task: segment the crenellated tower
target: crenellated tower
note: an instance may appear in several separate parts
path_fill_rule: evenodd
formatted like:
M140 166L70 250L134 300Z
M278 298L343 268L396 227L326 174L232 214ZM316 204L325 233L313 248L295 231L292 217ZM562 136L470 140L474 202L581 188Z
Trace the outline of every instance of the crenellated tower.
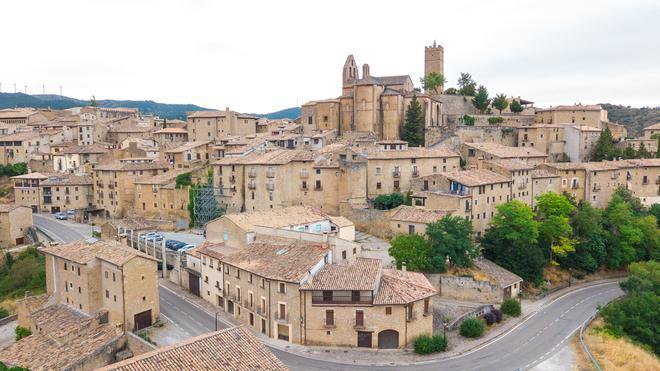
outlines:
M424 77L433 72L444 75L444 50L441 45L437 45L434 39L433 45L425 47L424 72ZM440 87L438 91L443 92L443 87ZM425 93L429 93L426 90Z

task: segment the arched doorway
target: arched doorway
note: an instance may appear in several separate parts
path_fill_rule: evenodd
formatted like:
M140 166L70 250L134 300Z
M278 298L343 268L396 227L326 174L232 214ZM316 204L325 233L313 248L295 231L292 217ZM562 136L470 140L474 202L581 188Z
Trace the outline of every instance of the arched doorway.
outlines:
M378 335L378 349L397 349L399 346L399 335L398 331L394 330L383 330Z

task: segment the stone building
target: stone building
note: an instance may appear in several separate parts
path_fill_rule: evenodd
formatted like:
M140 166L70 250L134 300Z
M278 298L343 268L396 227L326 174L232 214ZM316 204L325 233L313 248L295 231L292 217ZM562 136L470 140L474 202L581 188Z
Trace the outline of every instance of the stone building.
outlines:
M153 136L154 140L160 144L161 146L167 143L184 142L188 142L188 132L185 128L177 127L170 127L168 128L164 128L153 132Z
M61 245L47 247L40 250L46 257L46 276L47 292L56 302L92 316L97 313L106 311L109 323L126 331L134 331L150 326L159 316L159 297L156 259L113 241L98 240L93 238Z
M29 207L13 204L0 204L0 248L9 248L25 244L25 235L29 227L32 227L32 213Z
M574 124L578 126L587 126L594 127L599 129L603 128L603 124L608 122L608 113L599 105L586 105L579 104L575 105L562 105L545 109L537 109L536 114L536 122L542 124L564 124L562 123Z
M42 199L40 203L40 212L53 213L62 211L79 210L85 209L93 207L93 181L91 176L85 175L61 174L50 174L48 178L41 181L39 186Z
M138 216L146 218L170 220L187 220L189 216L188 208L189 196L189 191L188 187L176 188L176 177L185 172L180 170L178 171L170 171L159 175L142 177L135 180L135 194L134 207L131 211Z
M389 218L391 231L396 235L401 234L417 234L424 235L428 224L435 222L445 216L450 214L456 210L441 210L429 209L411 206L401 205L394 209L393 209Z
M0 135L12 134L29 125L42 122L48 121L49 117L43 112L35 110L25 109L18 109L16 110L0 110Z
M519 160L491 160L482 162L482 168L498 173L512 180L511 193L511 200L518 199L531 207L533 204L533 193L532 172L535 168L535 166Z
M537 165L547 161L548 155L534 148L524 147L514 147L504 146L498 143L487 143L463 143L460 150L462 158L466 160L468 166L475 167L480 167L479 162L485 160L508 159L517 159L529 164Z
M473 261L474 267L469 272L459 272L462 274L444 274L440 275L440 296L446 298L462 301L477 302L491 304L498 304L507 299L512 298L517 298L522 288L522 278L486 259L479 258Z
M15 200L15 204L30 207L33 213L39 213L42 209L42 204L43 200L42 195L42 190L39 183L48 179L48 175L36 172L26 174L12 177Z
M28 163L32 157L33 154L50 153L50 145L55 144L64 143L63 131L46 131L42 132L32 131L17 132L11 134L0 136L0 165L20 163Z
M82 146L78 145L66 147L60 151L53 154L53 171L71 173L81 173L86 172L94 165L98 164L102 156L110 151L102 145L97 144L95 145L88 145Z
M196 142L186 142L172 149L169 149L164 151L166 161L168 161L171 166L178 169L195 167L209 162L210 156L210 141L198 141Z
M235 135L252 135L256 134L257 117L252 116L232 111L227 107L225 111L202 111L188 112L187 119L188 141L213 141Z
M437 292L423 274L382 268L380 259L358 258L347 264L325 264L301 286L303 311L302 327L304 331L302 343L308 345L341 346L387 349L405 348L419 336L431 334L433 329L433 315L429 301Z
M148 159L135 160L129 159L123 159L118 162L107 165L99 165L93 170L94 190L94 204L97 208L104 209L106 217L121 217L126 216L128 212L134 208L135 196L136 180L141 177L148 176L157 176L166 172L169 168L166 164Z
M336 129L340 136L347 132L373 133L380 139L399 139L401 127L405 118L405 112L415 94L421 104L425 119L425 127L435 128L447 124L443 114L442 101L431 95L417 92L409 75L385 76L371 76L369 64L363 64L361 77L353 55L348 55L342 70L342 94L338 98L312 101L305 103L301 108L301 121L305 133L320 129ZM425 48L425 72L443 73L444 51L442 47L434 44Z

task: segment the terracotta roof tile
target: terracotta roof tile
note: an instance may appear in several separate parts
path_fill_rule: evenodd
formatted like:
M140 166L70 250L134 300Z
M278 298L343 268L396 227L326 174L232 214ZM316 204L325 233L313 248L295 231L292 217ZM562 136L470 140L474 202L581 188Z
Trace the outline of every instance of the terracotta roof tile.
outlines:
M435 295L436 291L432 285L422 273L396 270L392 269L383 269L382 271L380 287L374 299L374 305L405 304L428 298Z
M85 264L97 258L101 260L107 261L120 267L130 260L136 257L140 257L154 261L157 259L115 241L105 240L89 239L87 240L82 240L60 245L41 248L40 251L81 264Z
M481 142L479 143L464 143L465 146L485 152L502 159L513 158L547 157L547 154L531 147L515 147L505 146L498 143L486 142Z
M400 205L393 213L390 218L390 219L394 220L412 222L427 224L434 222L440 219L451 212L450 210L434 210L410 206Z
M382 264L381 259L363 258L356 258L355 260L346 264L328 264L324 266L301 286L301 290L377 290Z

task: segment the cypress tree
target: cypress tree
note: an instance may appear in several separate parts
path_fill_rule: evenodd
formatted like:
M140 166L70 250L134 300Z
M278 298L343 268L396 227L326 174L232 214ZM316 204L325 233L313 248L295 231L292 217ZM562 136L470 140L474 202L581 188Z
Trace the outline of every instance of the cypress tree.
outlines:
M406 111L405 124L404 122L401 138L408 142L409 146L424 146L424 118L421 106L416 95L414 95Z
M590 160L595 161L612 160L619 155L619 151L617 149L614 145L614 140L610 129L606 127L602 132L591 153Z

